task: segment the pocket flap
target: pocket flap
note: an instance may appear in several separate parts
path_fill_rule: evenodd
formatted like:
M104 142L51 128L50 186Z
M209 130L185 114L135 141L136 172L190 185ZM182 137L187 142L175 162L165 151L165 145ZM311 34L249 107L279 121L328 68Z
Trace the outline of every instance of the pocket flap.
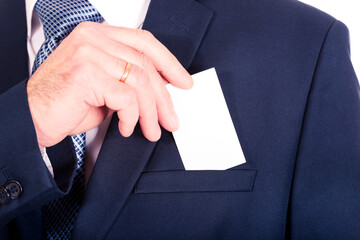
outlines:
M138 194L143 193L159 193L192 192L241 192L252 191L256 175L256 170L242 170L232 169L234 170L216 171L212 170L204 171L169 171L143 172L133 192Z

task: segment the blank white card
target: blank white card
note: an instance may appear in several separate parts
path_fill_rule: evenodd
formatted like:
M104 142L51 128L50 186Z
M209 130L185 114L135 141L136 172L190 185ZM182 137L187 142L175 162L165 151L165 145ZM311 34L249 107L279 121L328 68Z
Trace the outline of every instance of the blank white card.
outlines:
M173 135L183 163L186 170L224 170L246 162L243 152L234 127L215 69L212 68L205 71L192 75L195 84L191 90L184 90L178 89L168 84L167 88L172 98L176 112L179 118L180 123L180 127Z

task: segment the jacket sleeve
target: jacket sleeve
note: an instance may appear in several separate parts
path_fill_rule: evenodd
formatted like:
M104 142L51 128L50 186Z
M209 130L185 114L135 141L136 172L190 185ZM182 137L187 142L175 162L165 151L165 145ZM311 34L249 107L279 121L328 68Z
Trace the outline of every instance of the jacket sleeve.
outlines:
M347 27L342 23L336 20L330 28L325 38L317 64L307 103L295 166L288 214L287 237L293 239L359 239L360 235L360 105L359 84L353 69L350 58L349 36Z
M27 100L26 85L27 81L23 81L0 95L0 196L0 227L4 225L14 218L35 208L39 208L44 204L66 193L69 189L71 185L75 162L73 153L69 151L61 151L59 156L52 158L52 165L58 168L54 169L55 175L55 180L51 175L42 158L37 141L36 134L32 120ZM14 181L18 182L14 186Z

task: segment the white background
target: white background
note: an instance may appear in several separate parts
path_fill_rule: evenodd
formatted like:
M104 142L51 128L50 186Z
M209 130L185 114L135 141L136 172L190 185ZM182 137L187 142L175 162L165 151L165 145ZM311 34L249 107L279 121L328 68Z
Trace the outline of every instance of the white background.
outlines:
M359 80L360 74L360 0L300 0L305 3L313 6L331 15L346 24L349 29L350 33L351 51L351 56L354 68Z

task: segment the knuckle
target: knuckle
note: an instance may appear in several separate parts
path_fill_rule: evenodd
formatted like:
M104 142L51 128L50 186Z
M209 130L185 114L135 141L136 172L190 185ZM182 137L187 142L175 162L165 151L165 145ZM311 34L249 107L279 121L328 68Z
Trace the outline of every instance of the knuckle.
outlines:
M150 32L146 30L138 29L137 32L139 38L142 39L148 40L152 40L154 39L154 35Z
M167 90L168 89L164 88L163 91L161 91L162 94L160 95L162 95L161 98L162 101L160 101L164 104L169 105L167 106L172 105L172 100L170 94Z
M146 88L148 84L148 79L147 74L144 69L140 68L141 69L138 69L136 76L136 82L137 86L143 88L141 89L146 89Z
M143 34L145 38L153 40L151 39L154 39L154 35L149 31L145 30L143 30Z
M142 68L144 69L148 69L152 64L150 60L145 54L141 53L140 56L140 63Z
M80 58L84 58L85 57L91 52L92 48L91 46L85 43L84 44L80 44L76 49L74 53L74 55L75 55Z
M76 35L76 36L80 41L84 41L88 39L90 35L93 39L96 34L96 23L87 21L83 22L82 22L78 25L76 27L73 31L72 34Z
M81 22L81 23L77 25L73 32L77 35L83 36L86 35L89 27L88 28L89 23L87 22Z
M81 32L85 32L89 29L91 28L92 23L87 21L86 21L79 23L76 28L76 30Z
M116 68L125 70L125 64L123 60L119 58L115 57L114 59L114 63L116 67ZM120 71L121 73L121 70Z
M129 108L134 108L136 105L136 93L133 91L129 89L126 94L123 95L123 99L122 101L124 105L124 107Z

